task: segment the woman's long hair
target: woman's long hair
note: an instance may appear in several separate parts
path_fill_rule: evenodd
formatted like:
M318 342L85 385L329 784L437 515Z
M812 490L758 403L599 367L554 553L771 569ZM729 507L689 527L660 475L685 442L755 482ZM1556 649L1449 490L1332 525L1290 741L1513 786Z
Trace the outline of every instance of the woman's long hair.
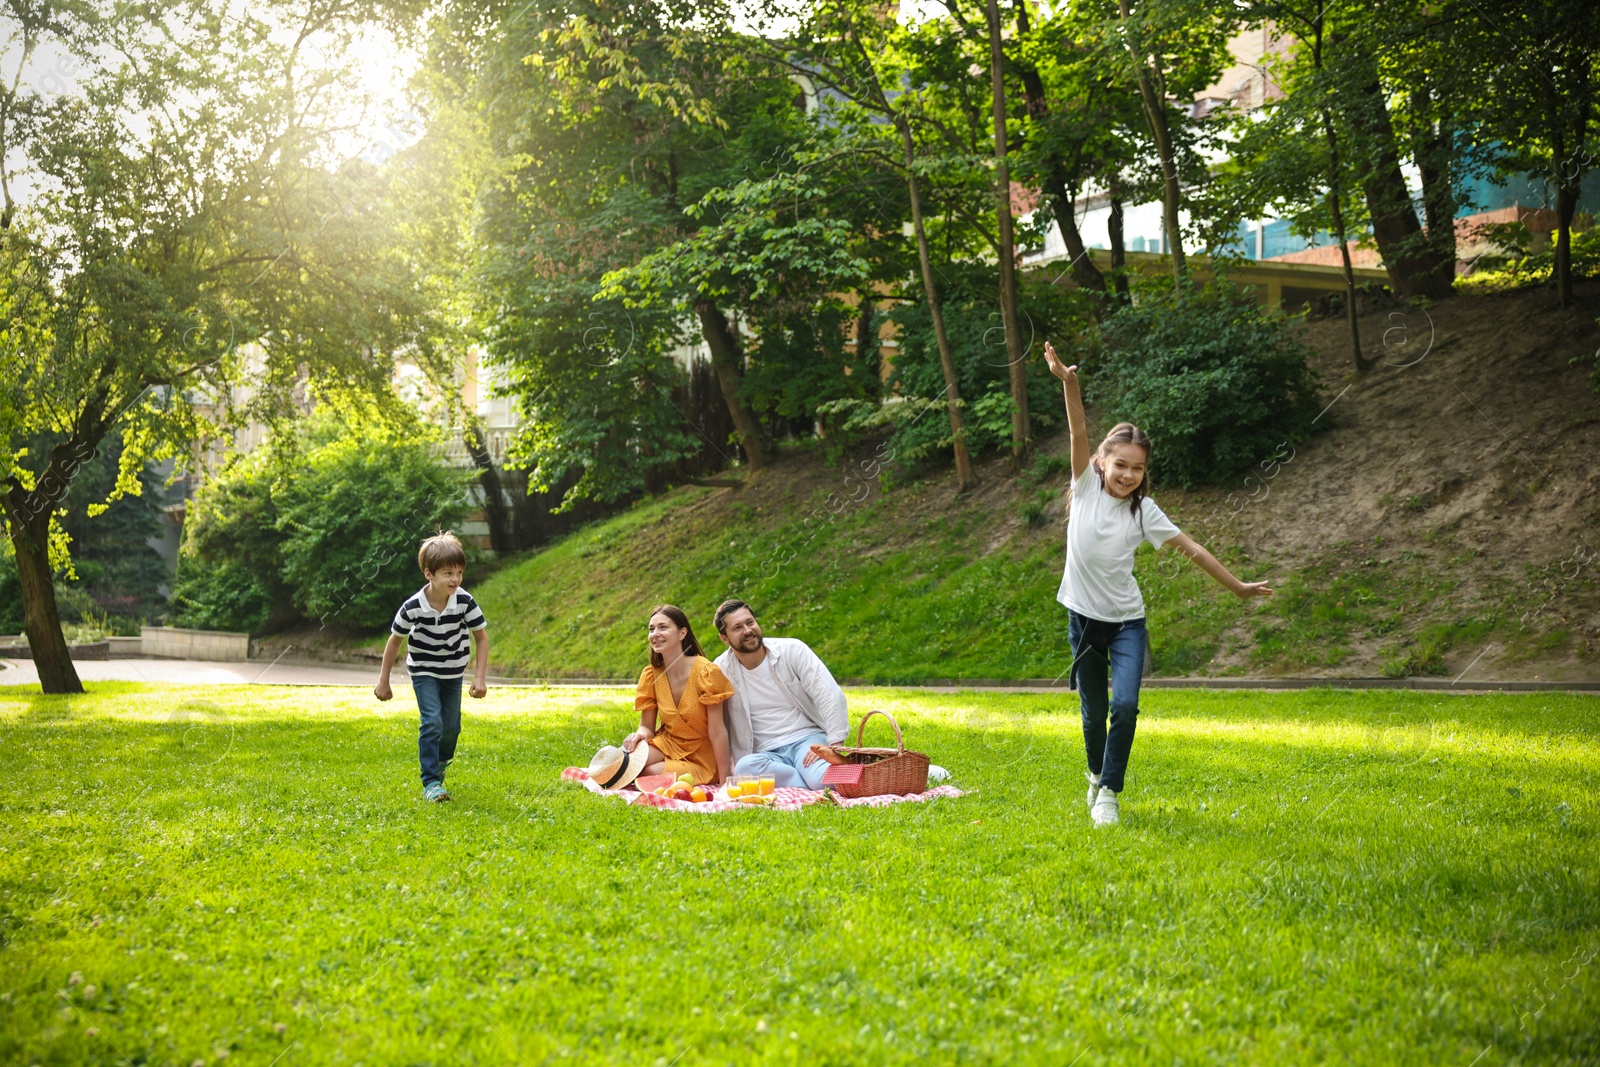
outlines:
M686 630L682 645L683 655L691 657L703 655L686 614L678 607L668 604L663 604L653 608L647 617L647 622L657 614L665 615L677 626ZM658 670L665 669L664 657L652 649L650 655L650 665Z

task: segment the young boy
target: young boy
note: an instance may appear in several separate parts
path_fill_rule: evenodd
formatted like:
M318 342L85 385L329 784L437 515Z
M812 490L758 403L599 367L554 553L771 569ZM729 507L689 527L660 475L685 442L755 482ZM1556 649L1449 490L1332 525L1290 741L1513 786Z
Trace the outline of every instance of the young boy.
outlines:
M475 699L485 697L488 647L485 618L472 596L460 587L464 575L465 553L459 540L449 532L423 540L417 562L429 584L404 602L394 618L374 693L381 702L391 699L390 674L403 639L409 636L406 664L416 696L420 717L418 748L425 799L438 803L451 799L444 786L444 772L453 757L460 731L462 679L468 659L467 635L470 631L475 649L475 672L470 694Z

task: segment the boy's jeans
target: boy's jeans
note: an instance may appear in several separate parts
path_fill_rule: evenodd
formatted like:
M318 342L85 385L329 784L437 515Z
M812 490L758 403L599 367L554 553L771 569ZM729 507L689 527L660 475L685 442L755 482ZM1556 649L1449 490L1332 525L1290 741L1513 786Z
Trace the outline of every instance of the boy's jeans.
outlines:
M461 706L462 678L444 679L419 674L411 676L420 716L418 743L422 782L424 786L443 781L443 766L453 758L461 727Z
M821 790L821 778L830 765L820 758L807 767L802 764L813 744L828 744L825 733L817 732L774 750L749 753L740 759L733 769L733 773L774 778L776 787Z
M1124 786L1124 774L1135 733L1140 683L1148 643L1145 618L1118 623L1092 619L1069 609L1069 637L1074 657L1072 675L1079 689L1086 755L1091 773L1100 775L1100 786L1120 793ZM1108 708L1107 686L1109 676L1111 695L1109 702L1110 730L1106 724Z

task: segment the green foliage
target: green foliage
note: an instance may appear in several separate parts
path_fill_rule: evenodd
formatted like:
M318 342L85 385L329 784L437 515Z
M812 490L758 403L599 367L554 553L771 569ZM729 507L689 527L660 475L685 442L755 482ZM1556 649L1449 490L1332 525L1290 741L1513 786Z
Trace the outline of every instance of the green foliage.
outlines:
M963 401L968 448L974 453L1010 445L1012 404L1006 347L997 304L997 270L984 264L947 264L941 267L944 321L954 357L958 387ZM1019 276L1018 316L1022 326L1030 416L1039 437L1064 420L1059 385L1042 363L1044 340L1078 332L1085 322L1084 298L1076 291L1051 286L1044 278ZM907 398L936 402L941 409L946 387L931 318L925 302L903 304L887 316L897 327L890 387ZM891 442L899 460L915 462L952 446L948 421L931 415L898 424Z
M57 6L9 5L0 29L17 74L0 85L0 368L0 518L35 591L74 571L68 544L85 548L81 578L124 613L148 613L154 567L147 553L95 544L100 532L135 521L131 511L72 536L57 518L64 495L108 436L120 440L110 499L138 498L147 461L190 464L207 443L252 420L270 424L288 419L311 397L326 404L361 397L391 418L404 417L392 384L401 358L438 382L453 382L460 349L439 342L459 337L427 255L412 247L413 204L434 202L397 177L402 166L378 166L350 150L351 129L373 121L375 102L349 50L379 18L415 19L417 6L366 1L316 8L270 0L237 11L224 4L143 5L89 0ZM58 624L41 594L31 607L42 686L51 691L74 690L79 683L49 630ZM61 56L70 75L37 74Z
M1082 369L1089 390L1100 390L1099 400L1110 421L1133 421L1152 439L1151 473L1155 482L1185 486L1214 483L1269 458L1309 436L1319 408L1317 378L1307 362L1312 351L1299 335L1299 322L1264 312L1254 301L1224 281L1186 291L1180 300L1164 286L1153 286L1136 303L1105 320L1093 362Z
M1536 240L1523 223L1489 225L1484 234L1495 250L1478 257L1471 272L1461 277L1455 285L1459 292L1477 295L1548 285L1552 283L1556 248L1553 234L1548 240ZM1571 232L1571 267L1574 278L1600 278L1600 227Z
M751 344L752 359L741 389L755 411L767 415L776 415L805 426L830 402L877 397L880 383L873 360L844 351L856 319L856 310L836 300L826 300L809 309L803 308L784 314L772 310L760 317L760 331Z
M150 619L165 609L166 598L159 589L173 580L166 563L147 540L162 537L166 524L159 505L164 494L162 480L148 464L139 464L131 478L118 476L126 449L122 431L115 431L106 438L98 452L80 467L62 505L66 513L60 522L73 543L77 584L104 615ZM63 578L58 575L58 596Z
M294 605L308 616L373 628L387 623L402 600L422 581L414 557L419 541L460 518L472 473L442 465L433 442L385 435L361 436L351 434L311 452L293 476L279 480L273 495L279 513L277 527L285 536L280 548L281 577L294 591Z
M55 575L58 612L65 622L77 624L92 616L117 632L138 633L138 622L158 615L167 604L160 587L172 581L166 563L147 540L162 536L165 522L161 512L162 481L150 465L135 463L131 472L121 471L126 450L120 429L109 434L100 448L75 467L75 474L61 501L54 524L75 558L61 557ZM8 539L0 542L0 634L20 633L23 625L23 597L12 544ZM31 453L48 453L50 444L60 438L42 434L28 443Z
M1126 1048L1135 1062L1312 1065L1328 1062L1466 1064L1491 1044L1519 1063L1590 1063L1600 986L1583 966L1595 947L1600 716L1592 696L1559 693L1474 695L1324 690L1284 693L1147 690L1119 829L1095 830L1081 804L1081 732L1075 703L1057 693L850 691L853 723L871 706L891 712L910 744L950 769L967 796L877 809L730 812L699 817L601 799L558 775L637 723L630 689L496 689L467 705L448 806L422 804L415 779L416 710L403 686L389 706L356 689L255 686L170 687L104 683L71 700L0 690L0 730L18 752L0 809L10 833L0 860L8 994L0 1004L0 1061L18 1064L335 1064L355 1058L392 1063L652 1063L773 1064L808 1062L844 1067L964 1062L1057 1067ZM641 878L697 890L677 916L715 938L632 937L624 965L595 930L601 916L623 937L637 928ZM867 743L893 743L878 719ZM869 930L872 952L848 947Z
M9 554L0 555L0 635L13 635L22 633L24 623L24 605L20 577L17 572L14 557Z
M444 465L427 436L348 426L338 435L300 450L259 449L204 486L193 503L175 599L180 624L255 632L298 615L370 628L382 626L421 580L414 561L417 542L460 518L471 473Z

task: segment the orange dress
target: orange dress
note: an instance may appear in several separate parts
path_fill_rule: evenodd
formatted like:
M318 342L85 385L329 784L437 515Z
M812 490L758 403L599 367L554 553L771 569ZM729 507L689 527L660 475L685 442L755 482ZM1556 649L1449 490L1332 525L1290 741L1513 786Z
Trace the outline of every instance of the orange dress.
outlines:
M642 713L653 709L657 714L656 733L651 742L666 757L664 771L673 774L692 773L697 783L708 783L717 779L717 765L709 731L709 709L732 696L733 690L725 676L714 663L702 656L697 656L692 664L680 701L674 702L666 672L647 665L641 674L636 693L636 710Z

